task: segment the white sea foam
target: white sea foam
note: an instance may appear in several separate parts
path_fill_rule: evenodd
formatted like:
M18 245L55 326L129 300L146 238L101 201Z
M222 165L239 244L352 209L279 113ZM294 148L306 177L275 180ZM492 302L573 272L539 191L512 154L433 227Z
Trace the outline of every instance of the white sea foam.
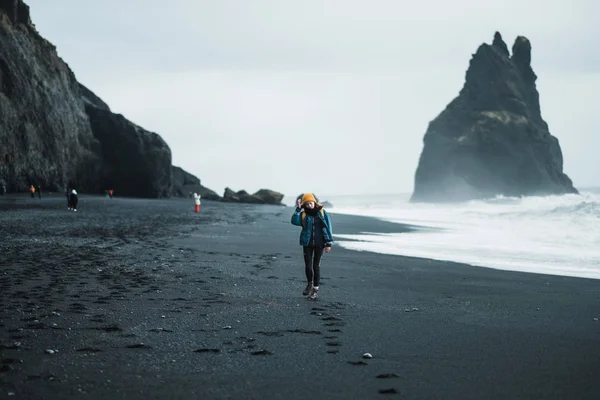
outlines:
M584 190L581 195L570 195L539 197L513 198L500 197L486 201L473 201L461 204L416 204L408 202L409 195L363 196L328 198L334 205L330 212L374 217L393 222L418 225L424 228L412 232L395 234L375 234L358 232L352 235L335 235L336 243L348 249L461 262L478 266L509 270L600 279L600 191Z

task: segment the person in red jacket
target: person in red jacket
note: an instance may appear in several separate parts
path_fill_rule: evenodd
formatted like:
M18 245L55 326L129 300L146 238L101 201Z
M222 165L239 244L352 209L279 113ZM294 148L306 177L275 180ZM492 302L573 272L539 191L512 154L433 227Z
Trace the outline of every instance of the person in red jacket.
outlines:
M201 195L194 193L193 195L195 206L195 211L197 214L200 210L201 200Z

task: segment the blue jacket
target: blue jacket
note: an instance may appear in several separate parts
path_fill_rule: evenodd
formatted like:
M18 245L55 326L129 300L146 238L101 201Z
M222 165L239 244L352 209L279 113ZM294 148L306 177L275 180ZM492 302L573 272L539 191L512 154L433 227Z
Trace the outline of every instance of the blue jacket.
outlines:
M303 222L302 217L303 209L297 208L291 218L291 224L298 226L302 226L302 229L299 241L301 246L308 246L311 244L313 224L313 218L320 218L323 223L323 235L325 242L325 247L331 247L333 243L332 225L328 213L323 208L323 215L319 211L315 217L306 214Z

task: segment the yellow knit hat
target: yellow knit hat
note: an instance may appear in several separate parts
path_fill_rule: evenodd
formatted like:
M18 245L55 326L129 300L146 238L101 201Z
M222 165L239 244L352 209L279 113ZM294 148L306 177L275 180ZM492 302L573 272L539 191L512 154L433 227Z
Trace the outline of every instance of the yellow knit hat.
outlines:
M316 199L312 193L306 193L302 196L301 205L303 205L308 202L312 202L317 203Z

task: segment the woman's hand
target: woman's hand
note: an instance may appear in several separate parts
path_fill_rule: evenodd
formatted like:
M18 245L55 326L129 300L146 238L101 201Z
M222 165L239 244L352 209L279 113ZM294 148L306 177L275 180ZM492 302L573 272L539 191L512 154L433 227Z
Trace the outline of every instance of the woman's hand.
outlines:
M297 199L297 208L301 208L301 199Z
M325 252L328 253L331 251L331 247L325 247Z

